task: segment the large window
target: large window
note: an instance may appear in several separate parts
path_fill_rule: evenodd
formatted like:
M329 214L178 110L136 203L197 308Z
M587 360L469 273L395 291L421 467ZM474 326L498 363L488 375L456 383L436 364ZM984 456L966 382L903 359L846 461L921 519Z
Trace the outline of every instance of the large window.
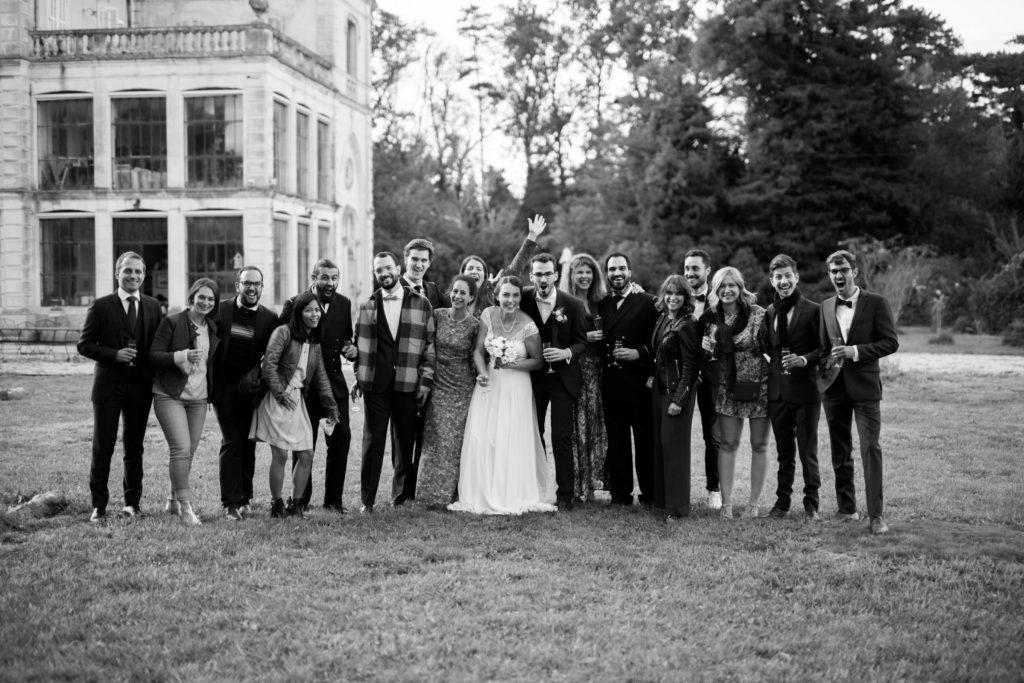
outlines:
M274 218L273 223L273 258L275 303L281 303L291 295L284 290L290 289L288 279L286 275L285 268L287 249L288 219Z
M273 108L273 139L274 161L274 176L272 186L282 189L287 187L285 180L287 168L287 104L275 100Z
M143 256L146 266L146 276L142 288L143 293L158 298L163 304L167 304L168 288L168 273L167 269L168 253L167 220L165 216L150 216L143 214L113 217L113 263L122 252L133 251Z
M242 185L243 163L242 99L240 95L211 95L185 98L187 154L187 187L237 187Z
M308 113L298 112L296 118L296 160L297 182L297 195L304 197L310 196L309 178L310 174L309 162L310 158L310 118Z
M189 216L187 220L188 270L187 279L190 284L200 277L209 277L216 280L222 292L232 292L237 270L245 264L243 248L243 224L241 216Z
M346 72L351 76L356 76L357 64L357 28L354 20L348 20L347 24L346 39Z
M310 234L310 223L305 221L298 221L297 226L297 241L296 262L300 285L308 280L305 279L310 278L311 268L309 248Z
M112 123L114 147L114 167L113 188L118 189L140 189L163 188L167 186L166 102L164 97L143 97L139 98L116 98L112 100Z
M331 225L326 223L318 223L318 259L329 258L333 259L332 253L333 245Z
M330 123L323 120L318 120L317 127L317 198L324 202L334 202L334 194L332 181L333 173L333 139L331 133Z
M42 101L38 102L39 187L43 189L56 190L78 188L92 188L94 183L93 134L93 106L91 98Z
M40 219L41 275L41 305L86 305L91 302L95 294L95 236L94 221L92 217L76 218L50 218Z

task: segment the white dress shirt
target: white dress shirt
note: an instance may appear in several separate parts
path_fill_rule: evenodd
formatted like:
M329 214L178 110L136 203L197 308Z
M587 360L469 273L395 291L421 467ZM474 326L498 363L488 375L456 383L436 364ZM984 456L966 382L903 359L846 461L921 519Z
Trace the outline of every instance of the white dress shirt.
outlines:
M853 305L852 307L838 304L842 298L837 296L836 313L837 320L844 342L848 339L850 329L859 297L860 291L859 287L855 289L853 296L848 299ZM853 362L857 362L859 358L859 352L856 346L853 346L854 351Z
M399 283L391 293L386 290L382 290L382 301L384 314L393 338L397 339L402 305L404 297L404 289ZM395 298L387 298L393 296Z

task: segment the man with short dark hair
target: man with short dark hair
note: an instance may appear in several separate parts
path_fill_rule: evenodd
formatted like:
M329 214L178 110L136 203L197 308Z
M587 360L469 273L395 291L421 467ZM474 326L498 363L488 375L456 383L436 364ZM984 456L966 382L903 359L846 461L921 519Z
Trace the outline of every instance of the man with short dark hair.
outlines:
M341 513L345 511L342 500L351 436L348 406L349 391L343 371L342 358L352 360L356 359L356 350L352 342L354 337L352 324L351 301L337 291L340 284L340 268L332 259L322 258L315 263L312 270L310 291L316 294L322 312L318 325L322 358L338 408L338 421L329 435L325 434L326 453L324 493L324 508ZM319 432L318 422L327 415L316 392L309 392L304 401L313 429L314 451ZM277 324L286 324L291 317L296 297L291 297L283 307ZM311 473L301 499L295 502L308 509L312 495L313 478ZM293 469L297 462L293 453Z
M827 358L825 372L819 381L830 439L838 507L836 518L841 521L855 521L860 518L857 512L852 451L852 420L856 418L865 482L865 492L871 533L884 535L889 529L883 518L883 464L880 443L882 386L879 359L896 352L899 346L895 323L889 303L884 297L860 289L854 282L858 274L855 256L849 251L841 250L829 255L825 263L836 294L821 304L820 341L822 357Z
M404 249L404 265L405 269L401 279L403 285L426 297L433 308L445 308L450 307L450 301L445 292L440 289L434 282L426 281L425 277L433 259L434 249L432 242L423 238L416 238L407 243Z
M109 501L108 482L111 460L116 446L119 421L123 420L124 475L123 479L124 505L122 512L127 517L141 517L144 439L153 397L152 383L154 374L149 361L149 349L162 316L159 301L140 292L146 273L145 262L139 254L129 251L118 256L115 267L116 292L98 298L89 306L77 348L80 354L95 361L92 395L94 422L89 483L93 508L89 522L102 524L106 519L106 508Z
M720 509L722 504L718 467L719 440L717 434L717 414L714 403L714 394L715 378L709 374L712 369L703 363L696 393L696 405L700 413L703 439L705 446L705 464L707 499L708 507L715 510ZM684 256L683 274L694 293L694 316L699 322L705 311L709 291L708 280L712 272L710 256L707 251L700 249L690 249ZM707 321L702 321L702 329L706 327Z
M820 478L818 462L818 427L821 405L816 379L820 340L820 306L804 297L798 289L799 277L795 260L783 253L772 258L769 266L770 280L775 292L772 303L766 312L771 357L768 382L768 413L775 437L779 465L776 501L768 516L784 518L790 509L795 473L795 459L799 452L804 484L803 508L806 518L818 520Z
M413 437L415 432L417 408L424 404L433 386L435 366L434 336L435 326L432 309L427 299L401 284L398 259L390 252L379 252L373 259L374 275L380 286L359 308L356 335L357 348L355 397L363 395L365 408L361 481L362 513L373 513L389 425L392 425L392 459L393 463L392 504L397 507L413 497L407 479L413 466Z
M655 307L655 298L643 292L633 292L631 285L631 262L625 254L617 252L606 257L605 266L610 293L597 305L602 317L606 358L602 380L602 398L608 442L607 456L608 486L613 504L632 505L634 459L641 504L651 506L654 500L652 393L646 382L653 372L653 353L651 339L659 314Z
M238 389L239 379L260 363L278 319L271 310L260 304L264 284L262 271L254 266L244 266L236 273L236 297L221 300L216 316L222 340L217 346L213 360L213 380L211 397L222 436L219 457L219 475L222 505L226 519L239 522L248 511L253 494L253 480L255 469L255 442L248 438L255 406L251 398L241 395Z

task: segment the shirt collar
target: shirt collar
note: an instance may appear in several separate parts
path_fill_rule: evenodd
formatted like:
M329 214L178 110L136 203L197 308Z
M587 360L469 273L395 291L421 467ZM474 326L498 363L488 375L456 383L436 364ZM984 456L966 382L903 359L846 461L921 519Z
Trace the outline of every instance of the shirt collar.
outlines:
M545 297L540 294L540 289L536 290L536 301L547 303L549 305L553 306L556 300L557 294L556 288L552 287L551 293L546 297Z
M259 302L257 301L256 305L252 307L245 306L241 300L241 295L235 297L236 305L238 309L253 312L257 311L259 307Z
M129 296L134 296L137 301L141 301L141 296L140 292L130 293L125 290L119 286L117 290L117 293L122 303L126 303Z
M854 292L852 296L848 298L844 299L845 298L837 295L839 299L843 299L852 303L856 304L858 298L861 291L859 287L856 287Z
M395 300L401 303L404 298L405 290L400 281L399 286L395 287L394 292L389 292L381 287L381 296L383 302L383 297L393 294L397 297Z

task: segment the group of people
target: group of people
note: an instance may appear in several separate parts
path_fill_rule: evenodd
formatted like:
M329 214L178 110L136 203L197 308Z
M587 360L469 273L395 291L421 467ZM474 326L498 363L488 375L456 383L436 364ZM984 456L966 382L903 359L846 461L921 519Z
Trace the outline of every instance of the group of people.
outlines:
M709 253L695 248L686 254L681 274L670 274L653 296L634 283L629 255L612 252L601 265L587 253L574 256L560 287L556 258L535 251L546 222L537 215L517 255L494 275L480 256L466 256L446 293L425 278L434 254L430 241L418 238L406 245L402 261L390 251L375 254L372 267L378 288L354 313L349 299L338 293L340 269L328 258L314 264L309 289L286 301L279 317L260 303L264 275L253 265L238 270L235 296L221 300L216 282L202 277L189 288L186 310L163 317L156 300L140 293L146 267L140 255L127 251L116 262L117 293L97 299L89 309L78 350L97 362L93 394L95 420L91 472L92 522L106 518L107 484L119 418L124 418L124 515L141 515L143 437L151 404L168 441L170 483L166 508L191 526L202 523L192 504L188 478L210 402L222 431L219 473L224 517L239 521L251 512L256 441L270 444L270 516L302 515L311 503L313 451L321 430L327 443L323 507L341 512L350 440L349 401L362 399L365 407L360 478L360 513L373 514L388 437L393 468L389 505L417 501L431 508L482 514L567 511L606 489L613 505L633 505L637 485L640 502L673 522L689 515L691 506L691 428L695 409L701 413L708 506L732 519L736 456L746 422L752 451L750 497L742 516L760 517L770 430L774 432L779 465L776 500L766 515L784 518L790 511L797 456L803 470L805 516L819 518L818 420L823 405L831 443L839 520L857 520L851 429L857 419L871 532L884 533L879 403L882 392L878 360L899 348L891 310L884 298L857 288L857 258L847 250L834 252L825 261L836 294L819 305L801 295L796 261L781 253L768 265L775 300L763 309L733 266L713 271ZM292 495L284 502L284 480L290 452ZM343 362L354 364L355 385L348 387Z

